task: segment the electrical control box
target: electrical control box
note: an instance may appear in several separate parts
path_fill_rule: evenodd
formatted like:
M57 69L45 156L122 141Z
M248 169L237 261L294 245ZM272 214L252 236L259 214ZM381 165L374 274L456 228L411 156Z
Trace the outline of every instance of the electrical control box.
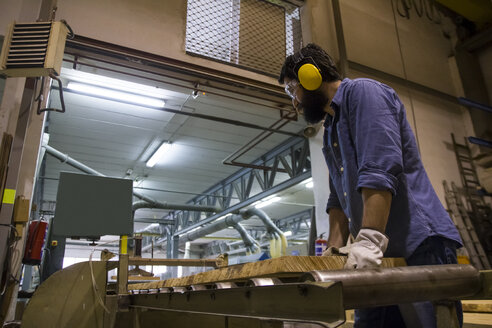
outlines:
M104 235L127 235L133 233L132 203L133 181L126 179L96 176L65 172L61 172L57 194L55 214L53 225L53 233L58 236L94 239Z

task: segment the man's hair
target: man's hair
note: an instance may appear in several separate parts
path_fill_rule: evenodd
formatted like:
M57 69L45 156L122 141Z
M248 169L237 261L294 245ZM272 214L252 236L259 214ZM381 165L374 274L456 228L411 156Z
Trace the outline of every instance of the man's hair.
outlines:
M296 59L311 57L319 68L323 81L330 82L342 79L332 59L322 48L315 44L310 43L293 55L291 55L286 58L282 67L278 81L282 85L286 77L290 79L298 79L297 72L294 71L297 64Z

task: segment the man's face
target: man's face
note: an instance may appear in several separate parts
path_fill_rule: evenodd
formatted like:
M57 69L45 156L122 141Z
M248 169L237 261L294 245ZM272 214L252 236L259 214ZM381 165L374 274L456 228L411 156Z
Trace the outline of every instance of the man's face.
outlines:
M328 97L319 89L312 91L307 90L302 87L297 80L286 78L285 81L285 91L292 99L293 106L298 113L302 112L307 123L312 124L318 123L323 120L326 114L324 110L329 101Z

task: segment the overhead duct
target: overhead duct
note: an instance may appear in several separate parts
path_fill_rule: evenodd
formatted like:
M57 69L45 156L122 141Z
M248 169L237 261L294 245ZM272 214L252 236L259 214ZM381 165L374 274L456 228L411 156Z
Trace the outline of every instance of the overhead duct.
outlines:
M256 253L260 251L260 247L258 242L250 235L248 233L244 227L239 223L238 223L233 226L238 232L241 235L246 251L252 253Z
M276 239L281 238L279 239L285 238L284 233L279 229L265 212L259 209L252 208L245 210L241 210L239 215L230 215L215 221L213 223L203 227L181 235L179 239L179 244L182 245L188 242L224 229L230 226L233 227L241 221L255 217L261 220L266 227L267 231L272 237ZM242 239L246 247L249 247L256 252L257 242L250 236ZM159 245L167 241L167 238L160 238L154 245ZM145 251L151 247L148 245L143 247L142 251ZM239 229L243 228L241 225ZM254 245L247 245L252 243ZM238 230L240 234L242 233Z

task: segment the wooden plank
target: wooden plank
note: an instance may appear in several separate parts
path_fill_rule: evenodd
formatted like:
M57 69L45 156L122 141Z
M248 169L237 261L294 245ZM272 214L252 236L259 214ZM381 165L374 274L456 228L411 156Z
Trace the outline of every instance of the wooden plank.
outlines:
M470 313L464 312L463 315L464 327L467 327L473 325L480 325L480 327L491 327L492 319L492 313Z
M135 284L128 287L132 290L147 289L154 289L166 287L173 287L206 284L210 284L223 281L244 281L254 277L285 276L294 277L313 270L342 270L347 257L341 256L285 256L278 258L230 266L181 278L172 278L167 280L149 283ZM385 258L381 267L388 267L405 266L406 264L403 258Z
M227 265L227 258L224 263L222 258L212 259L173 259L143 258L139 258L135 257L129 259L129 265L153 265L176 266L187 266L210 267L219 267Z
M492 313L492 300L464 300L463 302L462 300L463 310L465 312L477 312Z

